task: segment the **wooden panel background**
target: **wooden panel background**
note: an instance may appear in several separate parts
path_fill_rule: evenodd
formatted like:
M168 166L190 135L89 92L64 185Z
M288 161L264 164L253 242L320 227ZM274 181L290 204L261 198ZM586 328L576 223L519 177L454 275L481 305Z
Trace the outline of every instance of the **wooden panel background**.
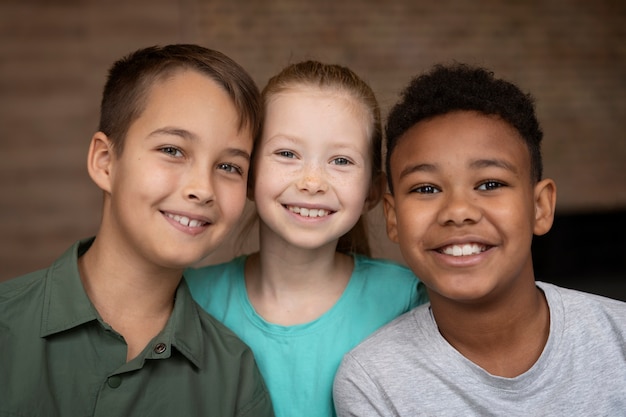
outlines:
M109 65L124 54L146 45L185 42L198 43L223 51L245 66L262 88L269 77L290 62L309 58L349 65L374 87L385 113L412 76L439 62L463 61L488 66L535 95L545 135L545 175L555 178L559 187L559 213L609 213L626 211L626 139L624 131L626 116L626 3L615 0L534 0L522 2L443 0L432 2L410 0L366 1L143 0L116 0L104 2L92 0L4 0L0 5L0 141L0 280L46 266L76 239L96 233L102 196L86 175L85 160L88 142L97 125L100 94ZM376 255L400 260L398 249L387 241L379 208L370 215ZM205 262L227 260L236 250L232 239ZM256 245L253 238L244 248L250 251Z

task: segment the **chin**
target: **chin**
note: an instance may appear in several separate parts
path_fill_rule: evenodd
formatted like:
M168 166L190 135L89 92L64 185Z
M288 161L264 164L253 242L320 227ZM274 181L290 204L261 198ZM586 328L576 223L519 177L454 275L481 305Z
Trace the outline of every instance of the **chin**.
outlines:
M437 285L435 289L434 289L440 296L449 300L461 303L469 303L469 304L483 300L492 293L493 290L484 285L476 284L478 285L473 285L468 281L459 283L455 285Z
M187 251L186 253L182 253L179 251L174 253L162 254L160 264L165 268L173 270L183 270L190 266L196 264L205 258L208 254L204 254L190 255Z

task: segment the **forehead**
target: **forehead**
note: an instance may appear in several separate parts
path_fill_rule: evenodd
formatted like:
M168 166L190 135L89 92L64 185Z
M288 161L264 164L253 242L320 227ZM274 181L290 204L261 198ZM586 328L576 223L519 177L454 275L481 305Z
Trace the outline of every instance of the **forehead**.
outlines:
M247 142L252 140L250 131L239 129L239 114L234 103L226 91L210 77L195 70L177 70L167 76L154 81L147 92L143 108L138 116L131 124L129 130L129 140L131 133L140 133L139 137L143 137L153 131L161 129L172 131L176 130L189 132L190 136L229 140L243 139Z
M528 148L516 129L498 117L471 111L457 111L419 122L412 127L399 138L390 159L392 175L399 173L406 169L408 165L417 164L427 164L436 165L441 169L453 166L461 166L467 168L475 161L484 160L498 160L503 161L515 168L518 172L530 174L530 156Z
M272 94L267 101L267 109L269 113L279 106L283 112L285 107L290 107L297 106L323 110L331 108L344 110L353 113L354 116L363 117L369 113L365 104L351 93L340 88L329 86L320 86L303 84L301 85L291 85L279 92Z
M348 93L330 88L323 88L308 86L291 87L274 95L268 100L266 108L264 135L265 139L279 133L288 136L299 137L305 139L310 136L320 138L332 136L339 140L343 137L352 138L355 134L368 138L370 137L371 125L370 117L364 104Z

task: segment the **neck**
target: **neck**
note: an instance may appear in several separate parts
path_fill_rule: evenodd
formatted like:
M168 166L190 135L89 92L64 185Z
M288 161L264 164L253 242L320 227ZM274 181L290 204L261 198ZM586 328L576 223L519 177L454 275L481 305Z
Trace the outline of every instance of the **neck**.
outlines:
M162 330L170 316L173 309L175 292L182 278L182 271L163 270L157 267L143 265L112 249L106 244L106 240L98 237L86 253L78 259L78 264L82 283L89 298L104 321L124 337L128 345L128 359L130 360L140 352L150 340Z
M162 310L164 305L170 305L173 299L175 291L182 277L182 271L164 270L155 266L148 266L134 261L123 254L110 249L103 241L98 238L94 242L92 246L79 260L79 267L83 284L89 297L96 306L114 306L119 310L152 312L156 310Z
M456 350L491 374L506 377L514 377L523 373L532 367L541 354L548 338L550 317L548 305L543 292L536 287L534 281L523 290L512 291L513 296L490 303L475 305L452 303L433 294L431 300L432 311L441 334Z
M330 284L337 279L336 274L349 257L336 252L338 240L334 240L320 247L299 247L291 244L267 229L261 224L259 230L259 236L260 250L258 254L258 264L255 268L251 268L250 272L256 272L257 278L267 286L272 286L278 289L287 289L296 290L300 288L304 291Z
M246 286L249 298L256 311L266 320L277 324L288 325L308 322L317 318L333 306L343 293L353 270L353 258L336 252L336 242L315 249L294 247L283 242L272 241L260 233L260 252L249 257L245 269Z

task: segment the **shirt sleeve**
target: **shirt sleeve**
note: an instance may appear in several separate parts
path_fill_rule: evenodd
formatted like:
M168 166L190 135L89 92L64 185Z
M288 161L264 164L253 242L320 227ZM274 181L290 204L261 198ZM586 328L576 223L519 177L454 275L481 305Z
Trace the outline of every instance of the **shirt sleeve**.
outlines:
M385 400L383 394L378 387L358 361L348 352L344 358L335 377L333 389L333 398L336 411L338 417L371 416L393 416L395 415Z

